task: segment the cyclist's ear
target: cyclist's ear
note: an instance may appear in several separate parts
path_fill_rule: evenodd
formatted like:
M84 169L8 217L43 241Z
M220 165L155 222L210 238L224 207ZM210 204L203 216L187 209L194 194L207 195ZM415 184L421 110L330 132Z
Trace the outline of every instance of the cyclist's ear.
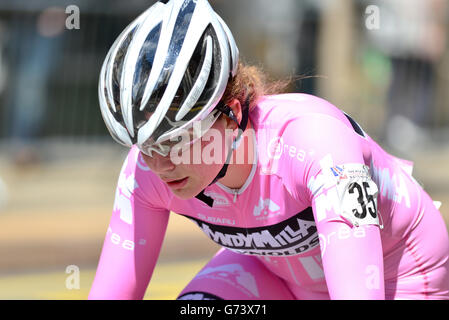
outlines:
M240 101L237 99L231 99L227 104L232 110L235 116L239 123L241 122L242 118L242 107ZM227 128L232 129L237 129L238 127L237 123L230 118L229 117L225 117L227 118Z

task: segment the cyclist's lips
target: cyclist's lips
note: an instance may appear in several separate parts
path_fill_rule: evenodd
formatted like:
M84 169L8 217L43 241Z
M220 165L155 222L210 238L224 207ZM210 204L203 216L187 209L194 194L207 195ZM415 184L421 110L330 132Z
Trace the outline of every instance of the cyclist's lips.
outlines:
M170 188L175 189L179 189L183 187L187 183L188 179L188 177L185 177L185 178L177 180L171 180L167 181L163 180Z

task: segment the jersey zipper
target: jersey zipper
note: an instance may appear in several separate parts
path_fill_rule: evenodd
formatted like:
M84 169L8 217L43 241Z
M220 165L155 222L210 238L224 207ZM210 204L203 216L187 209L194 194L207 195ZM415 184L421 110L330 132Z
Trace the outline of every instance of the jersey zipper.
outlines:
M233 189L234 196L233 201L233 203L236 203L238 193L238 189Z

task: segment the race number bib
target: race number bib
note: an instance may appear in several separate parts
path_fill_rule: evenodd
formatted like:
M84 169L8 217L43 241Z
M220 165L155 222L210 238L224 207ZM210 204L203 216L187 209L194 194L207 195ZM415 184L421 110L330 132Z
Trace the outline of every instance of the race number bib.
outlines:
M379 216L377 206L378 187L372 180L367 166L360 164L346 164L335 166L330 169L337 180L337 190L340 201L341 216L355 226L366 225L379 225Z

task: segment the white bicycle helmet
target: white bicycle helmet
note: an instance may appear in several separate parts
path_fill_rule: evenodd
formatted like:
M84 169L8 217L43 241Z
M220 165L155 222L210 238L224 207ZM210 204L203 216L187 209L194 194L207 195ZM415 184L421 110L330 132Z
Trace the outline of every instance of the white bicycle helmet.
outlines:
M195 121L205 120L217 108L224 93L227 83L236 73L238 62L238 49L230 30L206 0L170 0L157 2L138 17L120 34L107 54L101 70L99 82L99 98L102 116L111 135L119 143L129 147L136 143L141 150L177 136L179 132Z

